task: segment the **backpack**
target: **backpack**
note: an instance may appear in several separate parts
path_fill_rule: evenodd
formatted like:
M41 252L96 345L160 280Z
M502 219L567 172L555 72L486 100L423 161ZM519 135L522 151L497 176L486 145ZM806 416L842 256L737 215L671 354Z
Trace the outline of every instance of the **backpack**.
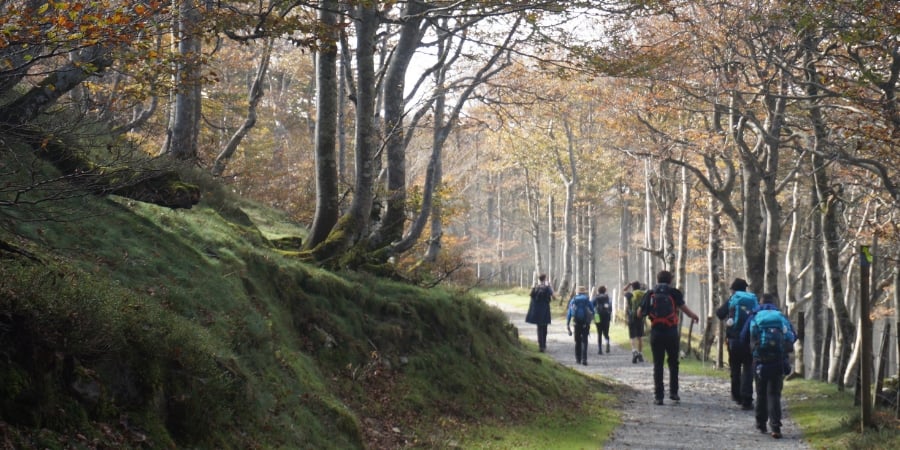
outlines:
M592 301L595 311L595 316L594 321L599 323L603 320L606 320L610 318L611 312L609 308L610 304L610 300L608 294L598 294Z
M787 331L784 323L782 314L776 310L760 310L754 317L751 327L755 327L758 331L753 352L753 357L763 363L780 362L784 360L785 354L785 348L788 344L788 340L786 336Z
M532 288L530 295L532 301L538 300L543 301L549 303L551 300L551 298L549 286L545 284L541 284Z
M591 311L591 305L590 301L586 295L579 294L574 297L572 303L573 313L573 317L577 323L587 323L593 321L593 315Z
M666 287L657 287L650 295L649 302L648 315L651 320L651 326L662 325L668 327L675 327L678 323L678 309L675 303L674 297Z
M729 301L728 315L733 321L732 325L726 329L726 335L731 338L738 338L748 317L758 306L758 301L756 295L750 292L740 291L736 291Z
M631 297L628 302L626 314L628 323L630 324L635 322L635 315L637 310L640 306L643 299L644 294L643 290L638 289L631 292Z

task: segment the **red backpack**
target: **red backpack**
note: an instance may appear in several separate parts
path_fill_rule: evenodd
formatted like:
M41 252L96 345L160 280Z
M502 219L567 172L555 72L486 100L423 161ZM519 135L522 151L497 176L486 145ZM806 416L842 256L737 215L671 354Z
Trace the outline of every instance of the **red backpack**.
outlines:
M655 288L650 295L648 315L651 321L651 326L662 325L669 327L675 327L678 323L678 309L675 302L674 296L670 294L667 288Z

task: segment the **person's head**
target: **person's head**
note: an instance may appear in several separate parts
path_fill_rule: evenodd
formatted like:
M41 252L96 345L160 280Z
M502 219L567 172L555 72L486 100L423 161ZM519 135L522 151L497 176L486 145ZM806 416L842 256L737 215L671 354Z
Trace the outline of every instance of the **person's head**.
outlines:
M597 293L600 294L605 294L607 291L606 287L603 285L602 285L597 288Z
M538 278L541 283L545 282L547 277L547 275L545 274L540 274Z
M631 283L631 287L633 290L637 290L641 288L641 285L639 281L634 281Z
M730 290L735 291L746 291L748 284L745 279L739 278L735 278L730 287Z
M576 290L576 293L579 294L587 294L588 292L587 288L583 286L578 286Z
M666 284L670 284L672 281L672 277L673 279L671 272L665 270L661 270L663 271L658 272L656 277L657 281L657 283Z
M777 307L778 305L778 299L776 295L772 293L764 293L762 296L761 300L761 304L769 304L773 305Z

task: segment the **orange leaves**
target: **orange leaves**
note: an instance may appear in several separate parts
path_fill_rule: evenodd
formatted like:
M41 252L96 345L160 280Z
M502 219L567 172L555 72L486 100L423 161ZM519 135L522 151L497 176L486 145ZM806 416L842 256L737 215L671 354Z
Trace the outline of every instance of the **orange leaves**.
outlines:
M148 20L166 12L162 3L154 1L135 5L115 5L105 0L91 2L73 1L50 1L32 9L22 5L9 5L0 19L0 48L12 45L41 45L67 43L76 46L91 45L97 42L129 43L137 40L140 32L152 24Z

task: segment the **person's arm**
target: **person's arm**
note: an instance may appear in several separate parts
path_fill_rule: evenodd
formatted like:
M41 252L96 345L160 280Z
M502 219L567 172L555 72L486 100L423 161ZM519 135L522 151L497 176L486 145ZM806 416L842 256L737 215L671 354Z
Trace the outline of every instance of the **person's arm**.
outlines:
M729 301L725 301L720 307L716 309L716 315L719 319L723 321L727 319L729 306L730 302Z
M698 322L699 322L699 318L686 304L682 304L680 307L681 310L690 317L693 321Z
M782 314L782 320L786 329L785 337L788 339L788 344L794 344L796 340L796 334L790 321Z

